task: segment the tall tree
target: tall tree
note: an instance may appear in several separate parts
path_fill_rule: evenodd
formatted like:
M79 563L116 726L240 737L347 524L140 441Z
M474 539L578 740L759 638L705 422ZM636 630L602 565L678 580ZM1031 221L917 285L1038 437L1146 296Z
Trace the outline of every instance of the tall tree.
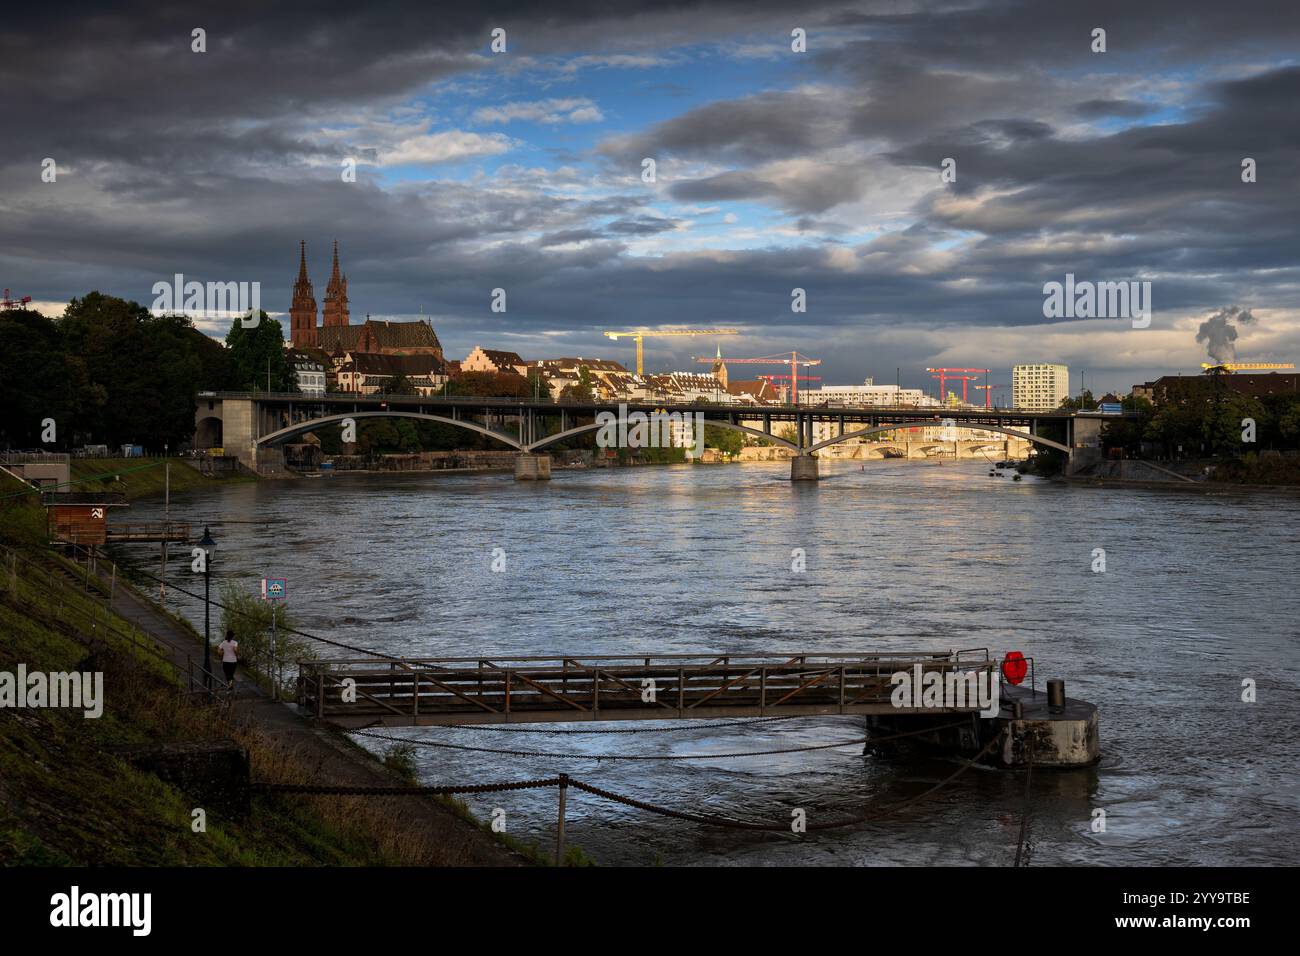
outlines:
M0 447L65 447L72 437L77 402L84 397L80 381L83 371L78 363L70 363L55 324L40 313L24 309L0 311ZM45 419L54 419L56 443L52 446L41 443Z
M584 365L579 367L579 379L577 383L566 386L561 392L560 401L571 401L583 403L589 403L594 401L594 388L589 366Z
M418 394L417 390L406 374L398 373L387 382L383 388L384 394L403 396L414 395Z
M283 329L280 322L260 311L258 325L245 329L242 316L235 319L226 338L233 373L232 378L237 388L252 391L293 391L293 379L285 354Z
M532 396L533 387L527 379L515 373L465 372L450 381L447 394L486 397L528 398Z

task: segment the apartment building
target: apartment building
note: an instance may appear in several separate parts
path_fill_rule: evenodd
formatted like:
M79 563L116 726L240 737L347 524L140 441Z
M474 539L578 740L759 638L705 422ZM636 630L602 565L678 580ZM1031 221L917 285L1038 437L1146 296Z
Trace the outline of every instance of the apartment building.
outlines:
M905 406L938 405L937 401L923 393L921 389L901 388L896 385L877 385L869 378L860 385L825 385L815 389L800 389L802 404L818 405L824 403L833 406Z
M1013 407L1019 410L1044 411L1057 408L1070 393L1068 367L1060 364L1025 364L1014 366L1012 370L1012 389Z

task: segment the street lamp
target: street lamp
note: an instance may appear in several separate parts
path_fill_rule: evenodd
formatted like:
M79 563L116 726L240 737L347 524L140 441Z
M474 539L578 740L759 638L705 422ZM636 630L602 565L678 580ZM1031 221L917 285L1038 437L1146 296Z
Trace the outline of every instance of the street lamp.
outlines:
M218 543L212 538L209 528L205 525L204 535L198 543L205 552L204 570L205 584L205 620L204 643L204 676L205 688L210 691L212 686L212 666L210 650L210 574L212 558Z

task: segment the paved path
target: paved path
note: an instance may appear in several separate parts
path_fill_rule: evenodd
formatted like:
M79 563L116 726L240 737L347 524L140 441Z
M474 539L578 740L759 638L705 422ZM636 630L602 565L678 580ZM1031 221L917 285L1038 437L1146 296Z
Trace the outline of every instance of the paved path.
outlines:
M399 783L388 769L359 750L333 730L313 724L296 713L296 704L276 703L253 681L237 672L234 711L237 718L246 721L281 748L298 757L305 766L316 766L317 782L357 786L390 786ZM423 829L433 844L445 848L447 865L500 866L528 865L529 861L431 798L412 796L393 799L402 801L402 827ZM192 659L195 673L202 673L202 644L133 589L118 582L112 603L113 610L146 634L151 635L182 676L187 673L188 661ZM213 667L219 671L215 653Z

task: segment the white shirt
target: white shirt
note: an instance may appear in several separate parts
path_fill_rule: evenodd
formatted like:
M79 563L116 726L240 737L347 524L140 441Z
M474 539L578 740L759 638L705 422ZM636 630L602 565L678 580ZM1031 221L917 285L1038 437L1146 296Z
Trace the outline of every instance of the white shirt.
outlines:
M237 652L238 641L226 640L221 643L218 648L222 655L222 662L238 662Z

